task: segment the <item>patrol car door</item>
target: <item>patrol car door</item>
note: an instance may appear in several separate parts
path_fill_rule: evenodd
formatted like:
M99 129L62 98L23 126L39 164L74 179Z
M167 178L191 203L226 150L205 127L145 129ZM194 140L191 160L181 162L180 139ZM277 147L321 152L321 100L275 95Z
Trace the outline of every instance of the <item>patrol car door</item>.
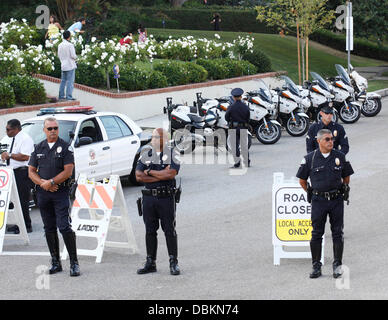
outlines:
M91 118L83 121L80 125L78 132L77 140L82 137L90 137L94 141L90 144L77 147L74 148L76 174L76 178L81 173L86 174L88 178L95 178L97 181L110 176L111 150L107 146L103 139L103 135L100 126L95 118Z
M133 163L135 157L138 149L140 146L140 142L138 136L134 134L128 124L121 118L115 115L107 115L99 117L104 127L112 154L111 173L121 176L129 175L132 171Z

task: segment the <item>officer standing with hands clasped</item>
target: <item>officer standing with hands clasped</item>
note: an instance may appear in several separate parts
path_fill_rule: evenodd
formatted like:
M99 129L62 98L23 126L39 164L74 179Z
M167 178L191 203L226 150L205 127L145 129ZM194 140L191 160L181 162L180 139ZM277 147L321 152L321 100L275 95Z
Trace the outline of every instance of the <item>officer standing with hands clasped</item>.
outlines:
M47 139L36 145L29 162L29 176L36 185L37 199L43 221L46 239L52 260L51 259L52 266L48 273L53 274L62 271L60 259L59 242L57 231L57 227L62 235L68 252L70 257L70 276L80 276L80 271L77 256L76 241L76 237L74 232L71 228L69 212L70 201L69 196L71 177L73 176L74 164L74 157L72 148L69 144L59 137L59 127L55 118L49 117L44 120L44 129Z
M327 102L326 105L320 110L321 120L317 123L315 123L310 126L308 133L306 137L306 145L307 153L311 152L318 148L318 143L316 139L317 134L319 130L324 129L328 129L332 132L334 139L334 149L338 150L342 152L346 155L349 151L349 145L347 136L345 130L342 125L337 123L333 122L333 107L330 107Z
M327 215L329 215L333 242L333 252L334 256L333 269L333 277L337 278L341 276L342 272L341 268L344 243L343 238L344 214L344 201L348 201L350 176L354 171L342 152L333 149L334 138L330 130L326 129L321 129L317 135L317 140L319 148L309 153L303 158L296 176L300 179L300 184L307 193L308 200L311 204L312 237L310 242L310 246L312 257L313 270L310 274L310 278L318 278L321 274L321 261L322 239L324 232ZM310 177L311 188L307 181Z
M229 128L234 130L228 130L228 134L231 138L231 147L233 155L234 161L235 162L233 168L239 168L241 164L240 158L241 150L243 154L244 162L245 166L250 166L249 152L248 147L248 128L250 117L250 113L249 108L242 100L242 94L245 92L240 88L236 88L231 91L231 95L233 96L234 103L228 107L225 115L225 119L229 124ZM242 140L240 146L240 139Z
M6 131L8 137L12 138L8 152L3 152L1 155L1 159L6 162L7 166L13 169L23 215L27 232L32 233L32 226L29 211L29 203L32 185L31 181L28 176L28 162L31 154L34 148L34 144L32 138L27 134L23 132L20 121L16 119L12 119L7 122ZM14 225L10 226L7 226L7 232L18 234L20 231L18 225Z
M145 237L147 256L144 268L137 270L137 274L144 274L157 271L156 266L157 248L158 244L157 239L157 231L159 228L159 219L166 238L166 241L169 257L171 275L179 275L180 271L177 258L178 254L177 235L175 229L176 202L179 202L180 193L180 189L176 189L176 183L175 178L179 171L180 167L178 153L167 145L168 141L168 136L166 131L161 128L158 128L153 131L151 143L152 149L148 152L143 154L139 160L136 169L136 177L137 181L144 183L146 188L142 190L143 197L141 205L141 198L138 199L139 215L143 214L146 231Z

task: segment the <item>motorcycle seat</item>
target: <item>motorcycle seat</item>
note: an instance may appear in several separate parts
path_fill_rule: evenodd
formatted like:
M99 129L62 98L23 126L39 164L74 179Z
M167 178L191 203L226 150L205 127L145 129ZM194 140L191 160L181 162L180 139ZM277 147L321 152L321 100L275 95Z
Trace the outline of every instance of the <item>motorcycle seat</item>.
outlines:
M192 122L197 123L203 122L205 119L205 117L201 117L197 115L193 114L188 114L187 116L189 117Z
M190 106L189 109L190 107L190 112L193 113L197 113L197 107Z

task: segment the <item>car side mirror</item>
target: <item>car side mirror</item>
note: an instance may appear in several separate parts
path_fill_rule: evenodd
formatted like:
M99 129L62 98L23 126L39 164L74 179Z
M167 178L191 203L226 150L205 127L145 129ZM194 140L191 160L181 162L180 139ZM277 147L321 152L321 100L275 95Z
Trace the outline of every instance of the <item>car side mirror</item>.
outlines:
M91 144L93 141L94 140L90 137L86 136L87 137L80 137L78 141L76 142L75 147L79 147L85 145Z

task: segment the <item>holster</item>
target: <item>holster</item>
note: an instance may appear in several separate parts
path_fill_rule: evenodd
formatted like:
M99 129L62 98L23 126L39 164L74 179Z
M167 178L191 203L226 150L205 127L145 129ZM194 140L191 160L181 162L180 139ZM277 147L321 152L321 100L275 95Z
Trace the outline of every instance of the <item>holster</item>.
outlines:
M309 183L307 186L307 200L309 204L310 202L310 205L312 201L313 189Z
M180 182L179 187L175 188L175 192L174 199L175 197L175 202L178 203L180 202L181 192L182 194L181 179Z
M342 194L343 196L343 200L347 202L347 205L349 205L349 198L350 188L348 184L342 184L341 189Z
M136 200L138 211L139 216L142 216L143 215L142 206L142 197L140 197Z
M70 185L70 190L69 195L71 200L74 200L75 198L75 196L78 185L77 181L74 181L74 179Z

